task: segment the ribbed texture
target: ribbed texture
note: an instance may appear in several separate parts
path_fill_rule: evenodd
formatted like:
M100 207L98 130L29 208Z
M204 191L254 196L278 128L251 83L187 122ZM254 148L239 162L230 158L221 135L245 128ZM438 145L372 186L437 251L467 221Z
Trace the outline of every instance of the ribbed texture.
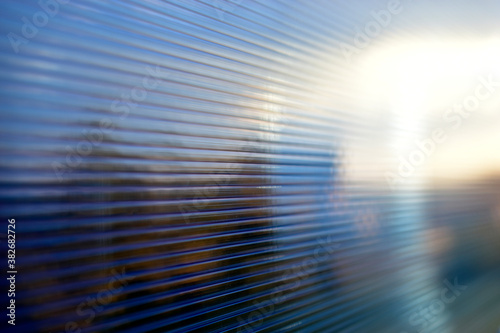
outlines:
M395 195L344 180L344 141L356 142L369 134L369 127L348 106L358 93L338 47L340 41L352 42L352 24L360 9L351 4L329 1L74 1L59 5L57 14L15 53L8 38L1 38L1 148L2 215L17 220L18 332L59 332L71 327L87 332L225 332L229 331L296 332L365 332L387 312L395 315L388 320L408 322L404 313L429 291L417 219L426 195L417 193ZM6 1L0 15L3 35L13 32L21 36L22 16L29 18L42 9L33 1ZM93 309L86 301L102 292L110 297ZM129 277L124 284L112 282L116 273ZM371 164L358 167L369 172Z

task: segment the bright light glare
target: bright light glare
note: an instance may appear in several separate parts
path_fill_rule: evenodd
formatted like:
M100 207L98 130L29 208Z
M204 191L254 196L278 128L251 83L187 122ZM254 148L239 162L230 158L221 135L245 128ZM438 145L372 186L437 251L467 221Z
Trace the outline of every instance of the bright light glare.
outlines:
M443 125L443 114L457 103L462 103L465 97L473 94L480 77L494 76L496 82L500 81L500 39L489 39L481 41L475 40L414 42L395 42L383 48L373 49L360 59L357 66L359 83L364 95L369 97L364 101L370 105L369 110L388 119L387 127L390 134L379 139L388 140L388 145L392 147L394 160L415 149L415 141L425 139L436 128ZM467 142L472 146L478 137L498 138L498 126L476 126L475 130L469 130L476 118L490 115L489 121L500 125L499 112L491 109L498 106L499 88L488 100L483 101L473 117L469 117L460 128L452 133L448 141L437 148L441 151L427 160L425 166L428 170L432 166L433 177L446 177L449 170L463 162L464 157L455 152L463 151L459 146ZM485 159L484 156L496 154L500 144L499 140L482 140L480 148L467 150L467 159L475 161L466 167L456 169L464 172L459 176L477 175L495 169L500 170L500 161L493 159ZM493 133L484 133L489 130ZM439 159L433 160L436 155Z
M392 106L392 112L403 113L415 110L415 105L420 106L419 113L430 111L442 112L444 107L448 107L450 103L456 102L462 95L467 93L468 83L476 82L479 75L490 73L500 74L500 39L495 39L480 42L474 41L458 41L445 43L441 42L397 43L392 47L374 50L365 56L360 62L361 73L360 78L367 94L372 96L371 100L384 105L389 101Z

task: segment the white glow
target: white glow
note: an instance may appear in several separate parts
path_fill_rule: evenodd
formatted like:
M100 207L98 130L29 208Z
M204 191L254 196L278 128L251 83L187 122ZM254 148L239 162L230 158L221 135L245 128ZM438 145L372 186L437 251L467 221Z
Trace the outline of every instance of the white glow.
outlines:
M500 39L495 39L446 41L392 42L390 46L372 50L359 59L357 66L357 78L365 99L362 108L379 115L389 121L387 128L389 135L383 138L392 149L392 153L395 160L415 149L415 141L427 138L432 130L442 125L442 115L456 103L462 103L465 97L473 94L480 77L494 76L496 82L500 81ZM500 169L499 158L485 158L488 154L499 156L500 142L491 138L498 138L498 126L485 127L477 124L475 130L467 130L481 117L490 116L489 121L495 121L499 126L500 110L493 110L499 103L500 89L496 90L488 100L482 101L474 116L467 119L459 130L446 132L452 134L447 142L437 147L436 154L427 160L423 169L429 169L430 165L436 177L445 177L448 171L464 161L457 152L464 151L458 146L468 142L470 146L478 136L487 137L491 140L481 140L481 149L467 149L468 158L475 161L463 168L459 168L465 178L468 174L480 174L482 169ZM493 133L484 133L489 130Z
M487 73L495 73L500 75L500 38L480 42L474 41L439 42L395 43L394 46L370 52L360 62L360 79L366 93L371 96L370 100L383 105L392 104L392 111L405 113L414 110L417 105L421 113L433 110L438 111L454 100L458 95L463 94L468 83L473 82L479 75Z

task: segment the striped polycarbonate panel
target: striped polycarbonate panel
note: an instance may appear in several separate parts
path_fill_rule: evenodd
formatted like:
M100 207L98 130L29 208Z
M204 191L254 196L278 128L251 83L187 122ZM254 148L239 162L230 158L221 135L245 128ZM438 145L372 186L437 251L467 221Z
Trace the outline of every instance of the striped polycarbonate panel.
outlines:
M374 125L361 116L370 111L369 99L357 106L359 85L339 43L352 44L353 26L366 19L371 9L386 6L383 2L369 1L364 5L341 1L235 0L123 0L119 1L83 0L4 0L1 5L1 129L1 179L2 219L16 218L17 332L392 332L380 324L407 322L406 312L418 301L433 296L427 282L433 273L421 247L421 210L426 201L424 191L399 189L397 196L384 185L347 179L350 152L369 150ZM384 155L362 163L352 160L360 174L367 175L384 163Z

